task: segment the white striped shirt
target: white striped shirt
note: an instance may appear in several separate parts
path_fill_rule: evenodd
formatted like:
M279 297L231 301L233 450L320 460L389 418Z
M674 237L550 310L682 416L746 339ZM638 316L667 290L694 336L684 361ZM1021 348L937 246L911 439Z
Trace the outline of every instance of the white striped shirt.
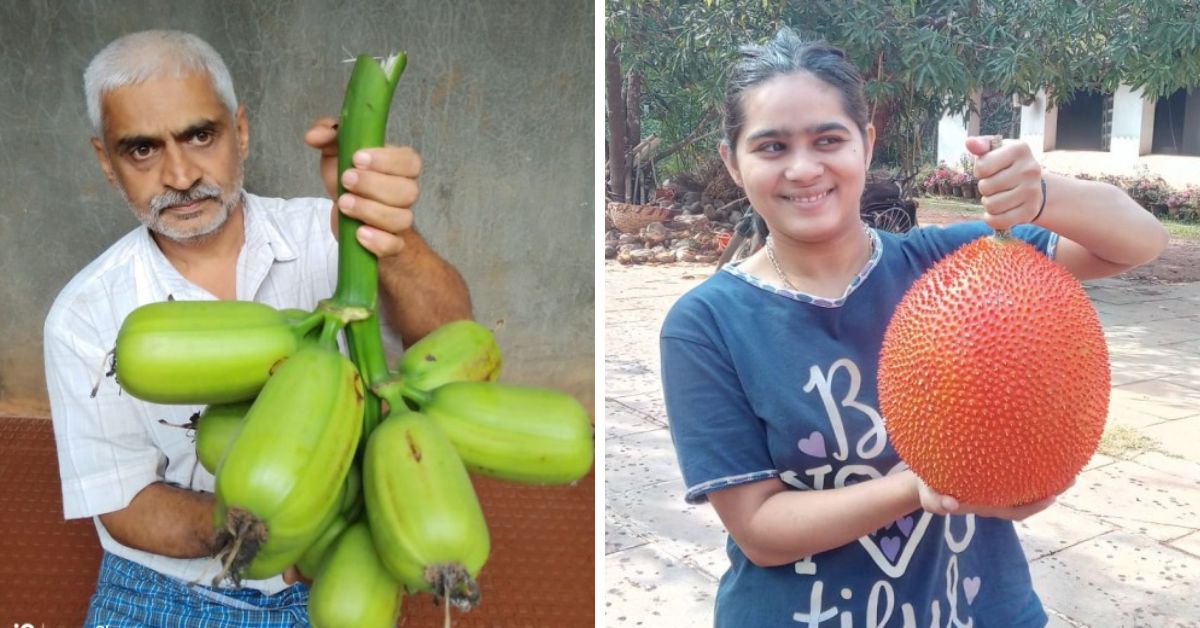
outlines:
M221 569L214 559L176 559L137 550L120 544L108 534L97 516L125 508L144 487L158 481L198 491L213 491L215 478L198 464L191 431L161 423L185 424L202 406L161 405L142 402L122 392L113 377L102 377L96 397L90 398L91 389L107 368L106 354L114 347L117 333L127 314L140 305L167 300L211 300L216 297L185 279L162 254L145 227L139 227L122 238L74 277L56 298L45 323L45 368L63 490L63 508L66 519L93 517L103 549L185 582L208 583ZM310 310L333 293L336 282L337 246L330 229L330 199L272 199L245 194L244 244L237 260L236 299L258 301L278 308L295 307ZM270 579L243 583L271 594L287 587L278 575Z

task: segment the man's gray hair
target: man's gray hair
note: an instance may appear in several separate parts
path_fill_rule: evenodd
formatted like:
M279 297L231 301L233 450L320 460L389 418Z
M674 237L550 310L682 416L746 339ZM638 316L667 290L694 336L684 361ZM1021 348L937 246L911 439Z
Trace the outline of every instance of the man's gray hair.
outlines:
M195 35L186 32L166 30L149 30L126 35L110 43L93 58L84 73L84 85L88 115L97 138L102 136L101 96L105 93L126 85L137 84L154 78L181 77L194 72L202 71L207 73L218 96L233 116L236 112L237 101L230 74L220 55L207 43Z

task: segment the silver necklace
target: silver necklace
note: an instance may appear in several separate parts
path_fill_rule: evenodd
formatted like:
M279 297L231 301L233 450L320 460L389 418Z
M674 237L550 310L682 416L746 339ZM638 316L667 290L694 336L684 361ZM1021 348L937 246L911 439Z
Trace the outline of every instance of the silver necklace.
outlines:
M782 270L775 256L773 240L772 236L768 234L765 244L766 254L775 271L785 288L794 292L801 292L789 279L787 275ZM875 242L866 223L861 223L865 234L867 235L869 244L869 251L868 260L874 256L875 248Z

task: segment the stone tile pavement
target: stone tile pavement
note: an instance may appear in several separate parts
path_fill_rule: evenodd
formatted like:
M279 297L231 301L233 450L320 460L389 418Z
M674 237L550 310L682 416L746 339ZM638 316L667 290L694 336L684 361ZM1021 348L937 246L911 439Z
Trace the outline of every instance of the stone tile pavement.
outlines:
M1113 367L1113 388L1108 425L1113 446L1096 455L1073 487L1050 509L1018 525L1037 589L1051 615L1051 626L1123 627L1200 626L1200 284L1147 285L1106 278L1086 285L1104 325ZM723 549L724 529L710 506L687 506L667 429L660 387L657 335L663 317L675 299L708 276L710 267L693 264L627 267L608 261L605 267L605 625L611 627L710 626L715 585L727 564Z

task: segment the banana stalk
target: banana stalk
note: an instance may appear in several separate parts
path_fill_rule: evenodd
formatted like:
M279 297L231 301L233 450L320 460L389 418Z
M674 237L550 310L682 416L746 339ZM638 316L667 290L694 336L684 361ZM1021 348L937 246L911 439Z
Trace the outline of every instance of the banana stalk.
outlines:
M388 375L377 311L378 265L375 256L358 242L356 232L361 222L338 212L338 235L339 253L337 286L332 301L335 306L363 308L370 314L365 319L351 322L346 326L346 335L351 357L368 387ZM406 66L406 55L402 52L389 57L381 63L371 56L361 55L357 58L345 93L338 131L338 197L345 193L341 178L347 170L353 168L352 158L356 150L384 146L387 117L395 87ZM364 403L364 439L378 423L382 415L380 398L368 391Z

